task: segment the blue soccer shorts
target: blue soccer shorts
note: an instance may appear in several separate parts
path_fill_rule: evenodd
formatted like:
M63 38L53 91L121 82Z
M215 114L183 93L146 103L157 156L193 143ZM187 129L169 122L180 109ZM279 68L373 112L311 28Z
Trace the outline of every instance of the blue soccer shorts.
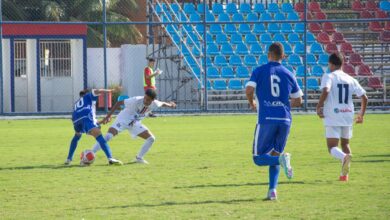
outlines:
M94 128L99 128L99 124L98 126L94 121L87 117L85 118L83 118L74 123L74 128L75 132L80 133L89 133L90 130Z
M290 125L284 124L257 124L256 126L254 139L253 144L253 156L268 154L274 151L281 154L284 150L288 137L290 129Z

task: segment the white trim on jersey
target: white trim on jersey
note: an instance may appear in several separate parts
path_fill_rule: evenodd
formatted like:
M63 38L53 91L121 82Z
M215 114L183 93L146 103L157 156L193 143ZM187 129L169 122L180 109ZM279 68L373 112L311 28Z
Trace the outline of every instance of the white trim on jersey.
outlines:
M271 117L267 117L264 119L269 120L277 120L288 121L292 121L288 118L283 118Z
M256 82L252 81L248 81L246 85L246 87L250 86L254 88L256 88L257 84Z
M96 97L100 95L95 93L97 91L94 89L92 89L91 94Z
M298 98L303 96L303 93L301 89L298 89L300 90L294 93L291 93L290 96L290 98Z
M260 124L258 124L256 125L256 129L254 143L253 149L254 147L253 151L253 155L255 156L259 155L257 153L258 137L260 130L261 127Z

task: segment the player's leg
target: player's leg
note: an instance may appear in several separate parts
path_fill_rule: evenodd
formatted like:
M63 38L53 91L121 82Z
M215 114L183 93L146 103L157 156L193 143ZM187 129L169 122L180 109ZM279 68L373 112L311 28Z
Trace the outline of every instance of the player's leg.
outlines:
M253 160L256 165L261 166L270 166L279 165L279 157L277 156L273 156L269 154L273 150L274 138L276 131L276 127L273 125L265 124L259 125L261 124L257 124L255 131L255 137L253 143Z
M352 158L351 151L349 143L350 138L352 138L352 127L342 127L341 130L341 147L344 154L345 152L345 156L342 161L342 169L340 177L340 180L345 181L347 181L350 168L350 166Z
M104 138L107 141L105 142L109 142L112 138L118 134L118 130L116 128L112 127L110 127ZM92 149L92 151L95 153L102 149L101 148L99 142L96 142Z
M145 141L141 148L136 157L136 162L141 163L148 164L148 163L144 158L145 154L149 151L155 141L155 137L154 136L149 130L146 130L139 134L138 133L138 137L139 137L145 140Z
M326 126L326 138L328 150L331 155L335 158L341 161L342 161L345 156L345 153L344 153L338 148L339 140L341 136L341 127L337 126Z
M75 132L75 134L71 141L69 150L67 158L64 164L66 165L70 165L71 162L73 158L74 153L77 147L78 142L80 139L82 134L79 132Z
M276 200L277 198L277 192L276 190L278 182L278 179L280 171L280 165L271 165L273 166L269 166L269 189L267 197L267 199L272 200ZM278 158L280 154L274 151L270 153L273 156L277 156Z
M96 127L94 127L88 130L88 134L92 135L97 141L100 145L106 156L109 161L109 164L117 165L121 165L123 164L122 162L118 160L113 158L112 155L111 150L105 139L103 137L100 128Z
M275 145L274 150L275 152L280 154L279 159L280 164L283 168L285 174L288 179L291 179L293 176L293 169L291 165L291 154L284 152L284 149L286 145L290 130L290 125L283 124L279 124L278 127L278 131L275 136Z

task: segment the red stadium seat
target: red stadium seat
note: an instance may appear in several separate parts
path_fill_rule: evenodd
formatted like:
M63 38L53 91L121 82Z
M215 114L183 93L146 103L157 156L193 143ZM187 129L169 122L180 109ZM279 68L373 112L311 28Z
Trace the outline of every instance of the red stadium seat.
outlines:
M315 18L318 20L323 20L327 19L327 15L325 13L321 12L317 12L316 14L315 12Z
M346 42L341 44L341 49L340 49L342 53L347 55L353 53L353 49L351 44Z
M367 1L365 5L365 9L369 11L374 11L378 10L378 7L376 2L374 1Z
M317 2L310 2L309 5L309 11L316 12L321 12L321 8L319 3Z
M390 21L387 21L385 24L385 25L384 29L388 31L390 31Z
M330 39L328 34L325 32L320 32L317 36L317 41L323 44L327 44L330 43Z
M389 17L386 12L382 11L383 10L379 10L375 12L375 18L389 18Z
M327 53L337 53L338 51L338 49L336 43L329 43L326 45L326 49L325 49Z
M377 77L373 77L369 78L368 82L368 86L375 89L379 89L383 88L383 86L379 78Z
M372 73L369 66L364 64L363 64L359 66L358 71L358 75L365 76L371 76L372 74Z
M381 24L379 23L381 22L374 21L372 22L370 22L369 25L369 29L374 32L379 32L383 31L383 28Z
M351 76L357 76L357 74L356 74L354 66L350 65L352 64L344 63L342 67L342 70L346 73Z
M355 11L363 11L364 9L364 5L358 0L357 0L353 2L352 5L352 10Z
M362 59L360 55L361 54L353 53L351 55L350 53L349 61L351 64L355 66L363 64L362 63Z
M309 25L309 29L311 32L316 34L317 33L321 32L322 28L320 24L318 23L310 23Z
M390 31L384 31L380 33L379 40L386 42L390 42Z
M360 18L365 19L373 18L374 17L369 11L365 10L363 11L361 11L360 14Z
M338 43L344 43L345 41L344 36L343 34L339 32L334 32L332 38L333 38L333 42Z
M323 25L323 30L328 33L334 33L335 31L334 27L333 27L332 23L328 22L325 22Z
M302 12L303 13L299 13L299 16L301 20L305 20L304 19L305 14ZM307 13L307 20L311 20L312 18L312 17L311 13Z
M304 7L305 9L304 3L300 2L296 3L294 7L295 11L300 12L304 12Z

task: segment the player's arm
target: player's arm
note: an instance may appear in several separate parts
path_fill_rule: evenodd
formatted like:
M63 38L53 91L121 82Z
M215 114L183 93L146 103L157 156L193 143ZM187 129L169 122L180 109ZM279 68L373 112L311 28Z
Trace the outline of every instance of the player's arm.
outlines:
M368 98L366 94L365 94L360 97L361 99L361 107L360 111L357 116L356 121L356 123L363 123L363 120L365 113L368 101Z
M303 100L301 96L297 98L291 98L290 105L292 107L301 107L303 103Z
M317 114L320 118L324 118L323 111L324 103L327 98L327 97L329 93L329 89L326 87L325 86L322 90L321 97L320 95L319 101L316 107L316 110Z
M157 70L153 73L150 72L149 67L147 70L146 68L144 74L146 79L150 79L160 74L160 70Z
M162 102L161 107L177 108L176 107L176 103L175 103L171 101L172 102Z
M112 89L93 89L92 91L93 95L98 96L99 96L104 93L115 92L120 91L121 89L119 86L118 88Z
M111 117L114 112L118 109L120 108L120 106L124 105L124 100L116 102L114 106L113 106L109 112L105 117L104 119L99 122L99 124L105 124L109 122L110 120L111 122Z
M255 87L251 86L252 85L247 85L246 88L246 96L250 106L252 110L257 111L256 103L255 102L254 97Z

